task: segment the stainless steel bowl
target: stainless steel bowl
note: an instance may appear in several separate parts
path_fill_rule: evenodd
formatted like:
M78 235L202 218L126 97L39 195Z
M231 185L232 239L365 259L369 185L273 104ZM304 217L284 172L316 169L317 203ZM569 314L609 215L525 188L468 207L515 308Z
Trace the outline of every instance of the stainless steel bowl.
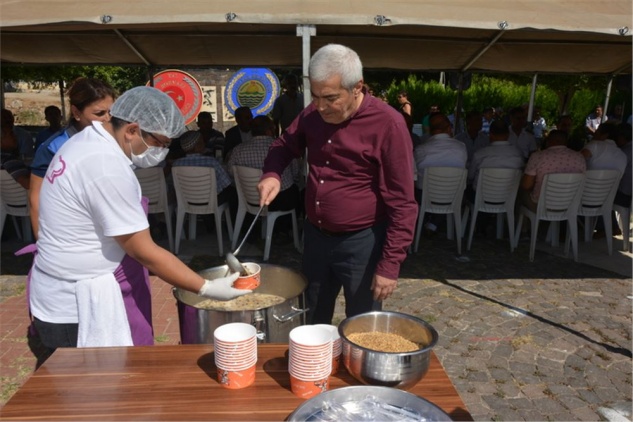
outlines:
M431 351L438 341L438 333L430 324L418 318L403 313L383 311L374 311L345 319L339 326L339 333L343 343L343 361L346 368L351 375L359 381L365 384L393 387L406 390L422 379L428 370ZM397 353L381 352L365 348L352 342L347 338L350 334L360 332L380 332L397 334L422 346L420 349L412 352Z
M390 421L417 420L447 422L453 420L443 410L434 404L416 395L393 388L374 386L348 386L324 392L306 401L295 409L288 418L288 422L360 420Z

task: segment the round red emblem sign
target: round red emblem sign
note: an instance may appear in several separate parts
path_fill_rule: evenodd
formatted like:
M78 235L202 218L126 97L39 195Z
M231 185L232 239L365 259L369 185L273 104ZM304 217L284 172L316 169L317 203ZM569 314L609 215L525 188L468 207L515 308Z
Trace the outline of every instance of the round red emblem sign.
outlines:
M189 124L195 120L202 106L203 94L201 87L194 77L185 72L177 70L165 70L154 75L153 81L154 87L169 95L174 101L184 116L185 124Z

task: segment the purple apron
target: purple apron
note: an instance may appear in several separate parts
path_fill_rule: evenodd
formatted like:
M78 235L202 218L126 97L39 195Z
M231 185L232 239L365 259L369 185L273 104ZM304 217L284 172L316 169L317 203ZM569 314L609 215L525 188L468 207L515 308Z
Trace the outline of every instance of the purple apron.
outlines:
M154 344L152 321L151 296L151 290L148 270L137 261L126 254L118 267L114 270L114 275L120 286L131 332L132 339L135 346L150 345ZM14 253L17 256L29 253L37 254L37 244L31 244ZM30 290L31 271L29 271L26 281L26 290L27 304L30 304L29 290ZM148 209L148 199L143 197L141 203L147 215ZM32 322L29 328L29 334L34 335L38 334ZM29 308L29 316L32 318Z

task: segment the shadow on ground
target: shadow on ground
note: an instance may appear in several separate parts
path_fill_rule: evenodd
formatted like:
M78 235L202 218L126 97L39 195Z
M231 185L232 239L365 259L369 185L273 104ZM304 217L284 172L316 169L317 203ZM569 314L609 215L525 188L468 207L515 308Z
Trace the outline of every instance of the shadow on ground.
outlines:
M512 279L569 279L592 278L626 279L631 278L610 271L573 261L573 259L556 256L537 250L534 262L530 262L528 258L529 243L520 243L518 248L511 254L507 240L502 240L479 238L474 242L471 251L466 251L464 245L461 256L457 255L455 240L448 240L442 236L431 238L422 238L418 252L407 257L401 268L400 278L450 280L464 279L475 280ZM291 236L276 234L268 263L300 270L302 255L294 248ZM0 275L27 275L32 262L32 254L18 257L13 255L13 250L2 250L0 262ZM187 264L196 271L224 264L223 258L209 255L199 255L193 257ZM262 255L256 256L238 256L242 262L262 262Z

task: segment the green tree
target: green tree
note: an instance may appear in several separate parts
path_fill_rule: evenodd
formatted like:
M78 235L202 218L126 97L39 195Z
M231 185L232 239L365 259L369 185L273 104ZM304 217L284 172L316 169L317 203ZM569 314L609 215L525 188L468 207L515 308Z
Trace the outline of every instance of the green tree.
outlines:
M144 67L97 66L2 66L0 69L0 74L3 80L12 82L23 81L29 82L35 86L39 83L58 83L61 81L67 87L76 77L89 77L101 79L109 83L115 88L117 92L121 93L135 86L147 84L148 78L148 70Z

